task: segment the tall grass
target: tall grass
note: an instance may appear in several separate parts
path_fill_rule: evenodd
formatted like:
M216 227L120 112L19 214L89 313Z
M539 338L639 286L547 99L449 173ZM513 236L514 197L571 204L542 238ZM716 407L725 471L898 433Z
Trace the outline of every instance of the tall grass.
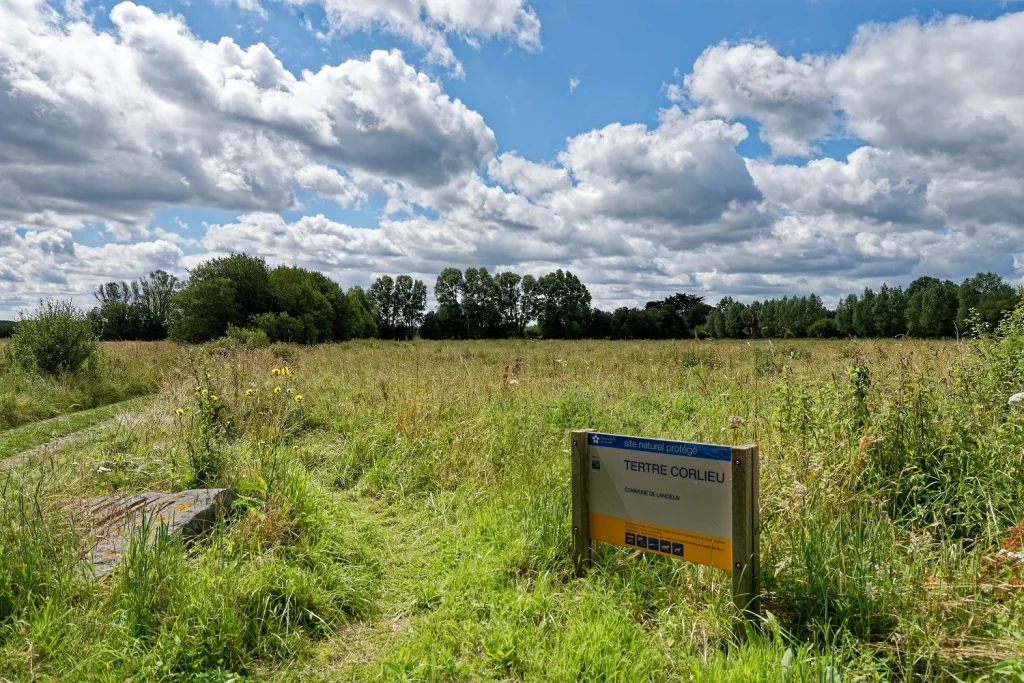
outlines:
M5 517L3 558L17 558L21 546L36 548L32 582L2 567L8 615L0 666L19 678L218 680L244 675L263 680L807 680L973 679L1021 674L1024 563L1015 563L1012 526L1024 520L1024 412L1005 403L1020 380L1013 345L1024 341L1005 333L973 342L623 342L364 342L312 347L218 348L192 366L167 367L157 406L111 456L112 443L84 445L54 456L53 463L14 473L4 510L17 510L15 491L31 491L50 530L64 528L47 511L68 497L203 485L231 486L236 502L209 536L190 546L171 539L138 542L114 577L97 585L77 578L74 552L52 553L28 526L35 515ZM720 443L758 442L762 453L762 571L766 619L743 640L737 639L727 573L610 546L597 546L593 570L577 579L571 567L568 430L582 428Z
M162 379L180 356L181 350L168 343L123 342L99 344L100 349L87 366L73 372L59 372L55 374L42 374L9 361L0 360L0 429L7 429L24 424L117 402L157 391L160 387Z

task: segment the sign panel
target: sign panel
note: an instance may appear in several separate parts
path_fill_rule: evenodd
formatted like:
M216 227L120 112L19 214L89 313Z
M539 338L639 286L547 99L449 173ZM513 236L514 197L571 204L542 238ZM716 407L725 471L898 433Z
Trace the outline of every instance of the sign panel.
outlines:
M733 551L732 488L732 447L605 434L590 432L587 436L589 491L589 538L728 570L732 568Z

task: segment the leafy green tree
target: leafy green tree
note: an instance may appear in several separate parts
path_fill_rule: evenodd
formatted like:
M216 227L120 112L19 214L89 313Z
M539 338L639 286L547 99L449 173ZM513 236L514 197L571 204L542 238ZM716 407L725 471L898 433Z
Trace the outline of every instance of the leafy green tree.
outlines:
M394 279L388 275L382 275L371 286L368 294L377 317L378 329L382 337L388 339L395 339L401 315L400 304L396 296Z
M241 327L253 316L272 310L274 299L270 282L270 270L264 258L256 257L243 253L236 253L223 258L215 258L200 264L190 273L189 284L210 278L226 278L234 285L236 301L235 314L236 318L229 322Z
M993 329L1016 305L1020 298L1016 290L1008 284L997 273L977 273L974 277L967 279L960 285L958 295L957 328L962 333L970 328L972 312L977 315L977 321L989 329Z
M874 300L872 314L877 335L883 337L894 337L907 331L905 311L906 306L905 295L900 287L891 288L884 282Z
M867 338L876 336L877 332L877 328L874 313L874 304L876 296L874 292L869 288L866 287L861 297L854 305L853 312L853 327L857 336Z
M226 277L207 276L190 282L188 286L174 295L172 302L172 317L169 336L174 340L191 343L201 343L225 335L229 324L241 319L236 298L235 284Z
M240 253L207 261L191 270L187 286L171 298L171 336L179 340L193 342L207 341L225 335L228 325L243 327L255 316L271 311L274 301L269 278L270 272L264 259ZM215 299L203 299L213 295Z
M265 331L272 341L278 341L310 344L333 340L339 325L330 298L345 300L337 285L321 274L297 267L281 266L271 272L268 279L273 303L273 311L253 316L252 320L257 327Z
M956 330L956 318L959 305L959 288L951 281L941 281L930 277L916 279L908 288L908 299L906 313L908 329L913 337L944 337L953 336Z
M162 270L155 270L148 277L130 282L108 282L98 287L94 294L99 306L90 313L97 334L101 339L138 340L152 340L165 339L168 335L172 297L181 284L177 278Z
M590 321L587 336L593 339L603 339L614 338L614 321L613 314L608 312L597 309L591 311Z
M349 299L353 314L352 333L352 338L372 338L377 336L378 332L375 312L372 300L363 288L358 286L352 286L346 294Z
M465 316L462 305L464 282L463 273L458 268L449 267L442 270L437 279L434 290L434 296L438 306L436 313L431 319L426 333L432 338L453 339L461 339L466 337L468 333Z
M722 314L724 327L724 336L731 338L742 338L756 333L756 324L753 323L747 306L741 302L734 301L731 297L725 297L718 303L718 308Z
M836 310L834 317L836 326L841 336L852 336L856 334L856 330L854 324L854 312L857 306L857 296L854 294L850 294L841 301Z
M476 339L498 336L500 332L501 318L499 307L500 292L497 284L486 268L466 268L464 276L462 308L464 313L469 337Z
M395 295L398 306L399 320L402 336L406 339L411 339L423 321L426 307L427 290L425 284L420 280L414 280L410 275L399 275L395 281Z
M378 318L378 328L382 336L391 339L410 339L424 320L427 288L421 280L414 280L410 275L400 275L396 278L385 275L378 278L370 288L369 295Z
M725 316L719 306L715 306L709 314L707 318L705 327L708 334L715 339L726 338Z
M583 337L589 324L591 296L585 285L573 273L559 269L538 279L538 288L540 293L539 324L545 337L571 339Z

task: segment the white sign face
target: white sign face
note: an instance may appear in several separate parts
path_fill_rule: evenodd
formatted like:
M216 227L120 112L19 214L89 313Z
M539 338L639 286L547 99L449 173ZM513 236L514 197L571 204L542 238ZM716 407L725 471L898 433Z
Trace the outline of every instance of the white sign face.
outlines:
M732 565L732 447L595 433L588 436L589 484L589 520L590 538L730 570Z

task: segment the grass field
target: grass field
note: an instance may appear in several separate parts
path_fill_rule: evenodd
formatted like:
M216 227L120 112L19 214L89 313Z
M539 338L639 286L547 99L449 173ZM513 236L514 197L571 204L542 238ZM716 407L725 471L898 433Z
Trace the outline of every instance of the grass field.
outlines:
M0 680L127 680L745 681L1024 680L1024 554L1017 560L1024 523L1024 409L1006 405L1013 388L975 346L946 342L542 342L365 343L210 352L169 346L138 355L159 378L159 394L129 422L16 469L0 482ZM569 430L590 427L601 431L720 443L757 443L761 448L763 624L737 640L727 573L607 545L597 548L593 570L574 579L570 557ZM188 546L159 535L155 544L134 543L122 568L97 583L81 571L80 544L62 504L70 499L112 492L168 491L215 485L231 486L237 494L228 515L204 541Z

